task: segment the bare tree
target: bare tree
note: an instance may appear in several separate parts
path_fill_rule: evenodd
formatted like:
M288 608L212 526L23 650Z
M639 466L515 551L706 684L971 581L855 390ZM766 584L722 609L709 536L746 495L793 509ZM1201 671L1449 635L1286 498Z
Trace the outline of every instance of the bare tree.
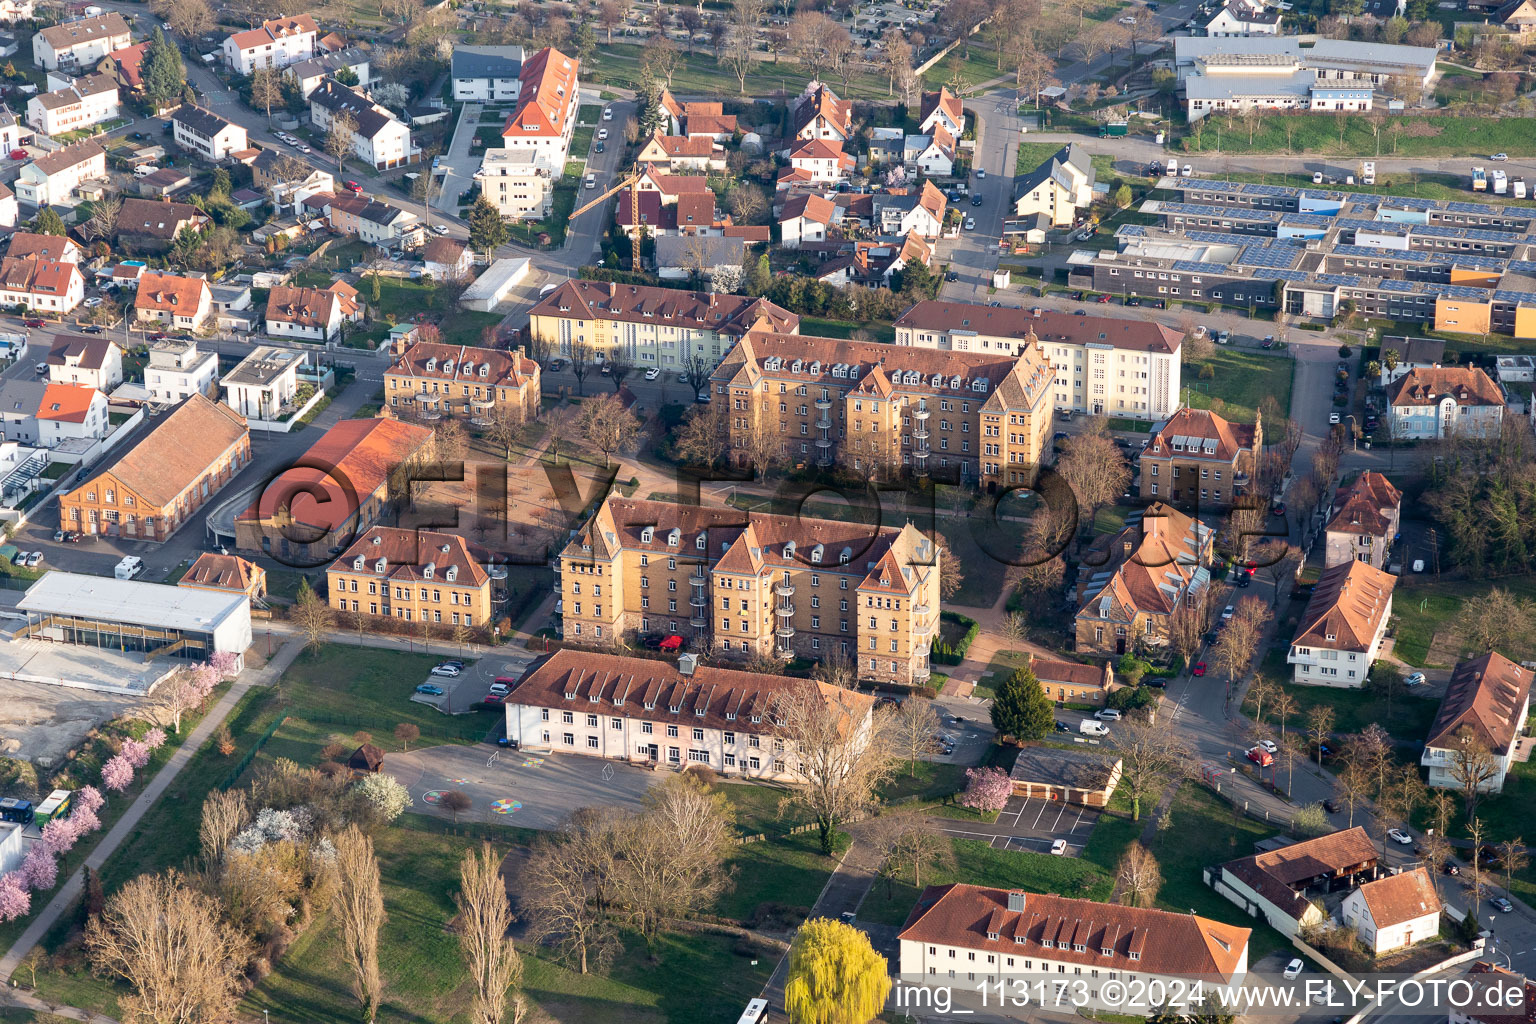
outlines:
M1353 827L1353 820L1356 807L1367 798L1371 778L1368 770L1351 759L1346 759L1336 777L1337 784L1348 809L1348 826Z
M1116 730L1114 747L1104 747L1100 753L1104 770L1109 771L1118 760L1121 767L1120 786L1131 800L1134 820L1139 820L1142 801L1159 793L1170 783L1187 772L1194 757L1193 751L1166 725L1158 726L1145 718L1131 717L1121 722Z
M1533 616L1530 603L1514 596L1505 588L1493 587L1486 593L1464 599L1456 619L1457 633L1467 646L1481 652L1486 652L1509 647L1515 639L1530 634Z
M283 92L276 70L269 68L258 68L252 73L250 85L251 91L251 103L253 107L264 109L270 126L271 122L271 112L273 105L283 103Z
M568 343L568 350L567 354L570 362L570 372L576 377L578 384L578 394L584 396L584 379L590 373L596 353L591 343L578 340L573 340Z
M1282 688L1278 688L1271 705L1279 721L1281 739L1284 740L1287 720L1299 711L1299 705L1295 697Z
M521 877L520 903L529 922L527 936L530 941L551 943L584 974L607 965L621 946L615 926L605 913L600 890L594 891L594 878L583 858L568 855L567 844L549 837L537 842Z
M109 239L113 237L122 203L121 199L115 196L108 195L94 203L90 217L80 230L88 239Z
M694 406L677 432L673 447L674 456L683 466L710 467L722 459L729 445L729 416L725 402Z
M471 809L473 801L463 790L453 789L444 792L438 802L438 806L452 814L454 822L458 823L461 815Z
M1523 870L1530 864L1530 859L1526 853L1522 837L1516 837L1499 844L1498 849L1505 878L1504 889L1508 892L1513 892L1512 885L1514 874Z
M1120 902L1137 907L1149 907L1155 905L1157 893L1163 883L1160 868L1154 855L1137 839L1129 845L1120 860L1117 869L1117 879L1121 895Z
M628 826L619 832L619 853L624 866L621 876L621 897L638 929L648 942L654 941L664 919L692 915L718 897L730 883L723 865L735 842L730 811L723 794L713 792L693 774L673 775L646 793L643 813L629 817Z
M1029 631L1029 624L1027 616L1021 612L1016 612L1011 614L1005 619L1000 631L1001 637L1011 651L1016 651L1023 649L1028 639Z
M200 848L206 865L212 867L222 861L227 844L249 822L250 812L245 791L236 789L225 790L213 789L205 799L202 805L199 827Z
M403 749L409 751L409 745L420 737L421 733L419 727L411 723L399 723L394 730L394 736L402 745Z
M301 582L292 614L292 619L298 627L305 640L305 649L313 652L318 651L324 642L333 622L333 610L315 594L306 581Z
M1447 755L1446 772L1462 791L1464 817L1470 821L1473 817L1485 786L1499 775L1501 765L1480 733L1468 726L1464 726L1452 736L1452 746Z
M728 23L729 40L726 44L721 60L738 79L739 93L745 95L745 81L758 61L754 38L761 27L767 5L766 0L732 0Z
M355 116L343 111L333 113L328 131L323 144L325 152L337 160L338 173L343 169L345 157L352 151L353 142L358 126Z
M1091 520L1098 508L1115 500L1124 493L1130 482L1130 468L1113 439L1101 432L1083 433L1063 444L1064 451L1057 463L1057 473L1068 483L1076 497L1084 520Z
M898 705L891 715L891 736L895 746L903 758L909 761L909 777L915 777L916 761L937 750L936 736L940 727L940 719L931 701L913 694L909 696Z
M128 881L106 901L102 914L87 925L85 944L94 968L132 985L133 994L121 1000L125 1018L159 1022L221 1021L233 1017L248 953L245 938L224 923L218 902L189 884L183 875L173 870L163 875L143 875Z
M1335 708L1325 705L1316 705L1307 712L1308 734L1318 748L1318 764L1322 766L1322 750L1324 745L1331 737L1336 718Z
M502 1024L510 1002L513 1024L521 1021L527 1010L520 995L515 992L522 979L522 961L509 934L512 916L506 885L500 870L500 860L489 843L483 843L479 851L468 851L461 862L460 893L454 898L458 909L458 934L460 950L475 987L470 1019L476 1024Z
M888 858L892 872L900 875L909 869L915 886L922 889L924 871L954 866L955 861L953 840L925 813L912 807L884 814L877 820L888 827Z
M379 869L370 838L354 826L350 826L334 839L338 883L332 905L342 936L344 957L353 976L354 995L358 996L368 1022L375 1021L382 995L383 983L378 961L378 938L384 915Z
M634 371L635 367L629 353L620 346L615 346L604 365L610 383L616 393L622 389L625 379Z
M639 422L617 395L608 395L582 403L576 424L582 438L605 455L605 467L610 466L613 454L631 443L639 433Z
M857 671L850 659L839 650L834 650L816 663L812 670L812 679L840 689L851 689L857 684Z
M786 741L786 765L801 776L802 784L792 795L812 813L818 826L821 851L831 855L837 828L873 803L876 788L893 775L896 755L890 743L893 715L884 708L866 718L867 711L861 713L862 701L849 695L829 695L810 685L780 695L772 710L777 734Z

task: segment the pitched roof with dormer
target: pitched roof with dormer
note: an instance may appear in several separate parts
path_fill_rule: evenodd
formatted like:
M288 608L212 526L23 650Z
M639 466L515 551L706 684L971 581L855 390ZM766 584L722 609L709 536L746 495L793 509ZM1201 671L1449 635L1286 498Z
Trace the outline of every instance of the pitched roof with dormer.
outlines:
M1454 736L1463 728L1470 728L1498 756L1507 753L1525 725L1521 712L1526 708L1532 686L1532 672L1493 651L1476 658L1460 662L1454 670L1425 744L1426 747L1450 749L1456 746Z
M487 386L519 388L538 377L538 363L520 353L497 349L429 342L415 342L395 359L385 373L390 376L406 376L414 379L435 380L450 383L474 383Z
M307 13L290 17L275 19L264 22L261 26L230 36L229 41L233 43L237 49L243 51L265 46L279 39L318 33L318 27L313 17Z
M89 414L93 403L101 394L95 388L70 383L50 382L47 387L37 413L37 419L60 422L83 423Z
M935 111L941 109L954 125L962 125L964 116L962 101L944 85L939 92L922 94L919 122L920 126L926 124Z
M560 137L571 106L577 101L578 79L578 61L551 47L546 47L524 62L519 74L520 86L517 108L506 118L501 135L505 138Z
M806 128L819 120L824 121L846 136L852 129L852 104L848 101L840 100L824 83L814 82L796 103L792 117L793 135L797 136Z
M282 285L273 286L269 294L265 315L266 321L290 323L303 328L327 327L331 322L334 314L338 312L348 318L359 311L355 289L349 294L333 285L329 289L320 289Z
M1219 870L1235 877L1263 896L1267 902L1300 921L1312 906L1304 890L1320 878L1332 879L1370 868L1376 864L1379 852L1363 827L1357 827L1293 843L1225 863Z
M257 573L261 572L260 567L240 556L215 552L203 552L194 562L178 582L177 586L230 591L238 593L250 593Z
M1291 645L1367 653L1378 634L1389 609L1397 578L1362 561L1352 561L1325 568L1315 587Z
M1182 408L1166 421L1162 428L1153 433L1149 444L1142 454L1142 458L1210 461L1229 465L1244 451L1250 451L1254 448L1255 425L1234 423L1208 410Z
M18 230L11 235L6 255L13 258L27 258L51 260L62 262L78 262L81 253L78 245L67 237Z
M1047 894L958 883L928 887L919 898L898 936L901 941L991 952L995 955L1037 957L1104 970L1166 976L1235 979L1244 966L1251 930L1193 915Z
M1206 565L1214 532L1199 519L1160 502L1146 507L1139 521L1129 522L1118 534L1096 543L1093 551L1103 554L1103 559L1094 559L1095 568L1082 587L1078 615L1090 618L1124 622L1133 621L1137 614L1171 615L1187 595L1205 590L1211 579Z
M205 301L211 299L211 291L207 281L203 279L146 271L141 276L135 299L135 308L142 311L165 312L187 316L195 315Z
M76 264L42 259L7 257L0 263L0 284L8 291L26 293L30 295L60 297L68 295L74 278L80 276Z
M328 568L328 572L370 573L382 580L411 583L430 581L480 588L489 583L489 576L464 539L457 535L426 530L373 526L347 548Z
M590 320L601 319L652 323L738 336L762 323L782 331L798 330L799 317L765 299L736 295L582 280L568 280L534 306L529 315Z
M1436 405L1448 398L1460 406L1498 406L1506 404L1499 388L1482 369L1474 367L1429 367L1412 369L1389 386L1389 402L1394 407L1420 407Z
M1383 536L1393 525L1387 513L1400 508L1401 492L1383 475L1374 471L1365 471L1349 487L1339 493L1335 500L1335 513L1325 528L1327 532L1343 532L1362 535Z
M822 196L811 193L805 193L793 197L784 204L779 219L781 224L798 218L802 218L825 226L832 224L836 207L831 201Z

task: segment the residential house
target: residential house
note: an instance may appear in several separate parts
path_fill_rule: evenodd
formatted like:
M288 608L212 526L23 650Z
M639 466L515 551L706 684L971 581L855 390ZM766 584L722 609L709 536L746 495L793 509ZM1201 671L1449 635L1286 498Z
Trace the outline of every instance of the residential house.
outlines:
M309 96L311 120L318 131L328 131L334 116L343 114L351 118L356 126L351 136L353 154L364 163L379 170L401 166L416 161L420 152L413 143L410 128L398 119L388 110L355 89L341 84L333 79L326 79Z
M545 47L524 62L519 74L517 107L508 117L502 129L503 148L531 150L541 164L554 175L562 174L576 122L579 100L578 61L551 47Z
M318 31L314 18L309 13L270 20L258 27L231 35L222 44L222 55L227 66L237 74L248 75L260 68L283 68L315 56Z
M60 495L60 522L64 528L87 534L165 542L250 462L249 434L244 419L233 411L197 393L117 447L91 468L86 480Z
M754 329L793 333L799 330L799 317L762 298L572 279L538 301L530 311L529 336L548 338L559 352L568 353L572 343L589 343L596 354L605 355L620 346L635 365L679 372L695 354L717 362L734 341Z
M1325 567L1355 560L1364 561L1379 569L1384 568L1388 550L1399 533L1401 493L1384 475L1374 471L1365 471L1350 486L1336 493L1331 508L1331 516L1325 528Z
M81 247L66 236L58 236L27 231L18 231L11 234L6 256L17 258L50 260L58 262L79 264L82 256Z
M946 177L952 175L957 155L956 138L940 125L929 135L910 135L905 137L902 160L905 165L916 169L930 177L939 176Z
M361 319L363 310L355 289L342 280L325 289L279 285L270 290L265 316L266 330L269 335L321 342L328 342L342 330L345 324L356 322Z
M657 99L658 114L666 133L674 135L685 134L682 129L686 116L685 106L672 95L667 87L663 86Z
M369 56L366 52L355 47L348 47L335 52L326 53L289 65L284 74L296 83L302 98L306 100L326 79L347 70L357 77L357 88L368 89L372 81ZM461 48L455 47L455 55Z
M632 185L619 193L615 208L615 222L626 236L633 238L638 233L657 238L668 235L703 236L724 234L731 221L729 216L722 217L717 210L714 195L711 191L686 191L672 196L655 189L642 189ZM685 179L692 176L678 176Z
M137 185L140 195L147 198L166 199L178 192L190 188L193 180L191 170L179 167L168 167L158 169L143 177L137 179Z
M1147 319L1127 319L934 300L917 302L895 321L896 345L973 352L1018 352L1038 344L1055 369L1052 400L1056 410L1154 421L1173 415L1181 403L1181 332Z
M218 372L218 357L215 351L201 352L193 339L167 338L151 343L145 371L145 385L149 392L150 401L159 404L173 404L181 402L193 394L212 395Z
M493 619L493 583L485 568L478 562L462 536L426 530L372 526L327 567L327 603L336 611L444 626L488 627Z
M1347 895L1339 910L1344 923L1353 928L1366 951L1377 957L1403 949L1425 940L1439 938L1442 903L1427 868L1413 867L1364 884Z
M810 193L804 193L787 200L780 213L781 244L787 248L798 248L804 243L825 240L828 236L828 229L835 221L837 208L832 202L822 196Z
M705 172L712 169L719 170L725 167L724 154L709 137L666 136L657 132L643 145L637 157L637 162L669 168L672 172L683 171Z
M418 244L424 235L424 229L415 213L376 199L366 198L348 193L321 192L312 195L303 201L303 207L316 211L325 218L332 230L342 235L354 235L369 245Z
M524 750L542 750L672 767L675 771L697 763L726 776L792 782L801 778L793 741L786 739L772 721L784 701L822 701L838 727L857 737L867 737L871 728L874 698L806 679L698 665L695 657L685 654L680 664L564 648L540 663L519 680L505 699L506 735Z
M1498 9L1493 16L1493 21L1524 41L1536 34L1536 0L1510 0Z
M124 380L121 351L115 343L103 335L86 336L59 335L54 340L53 346L46 360L50 382L87 386L108 393Z
M541 370L537 361L527 357L523 348L505 350L417 341L397 353L384 375L384 389L390 415L434 421L444 416L461 416L478 424L490 423L500 412L519 424L530 422L538 413L541 405Z
M1233 0L1217 8L1197 13L1191 27L1211 37L1279 35L1281 16L1281 8L1267 6L1257 0Z
M19 224L19 205L15 194L10 187L0 184L0 229L13 229Z
M1021 217L1043 214L1049 217L1052 225L1058 228L1070 228L1076 223L1079 210L1086 210L1092 203L1096 175L1089 154L1076 144L1069 144L1020 180L1017 187L1018 196L1014 202L1014 216Z
M844 153L841 142L817 139L795 141L788 151L789 171L794 174L796 181L818 183L834 183L842 181L854 171L856 163L852 154Z
M965 116L960 98L949 90L946 85L937 92L926 92L922 94L918 128L921 133L933 134L937 127L941 127L952 137L957 139L964 134Z
M183 230L197 232L210 223L209 216L192 204L152 200L144 198L126 198L122 201L115 227L115 235L118 245L127 253L162 253L168 250Z
M34 5L33 0L0 0L0 23L13 24L24 21L29 21L33 19Z
M1383 640L1390 615L1396 577L1360 560L1325 567L1317 583L1287 654L1287 663L1294 666L1293 681L1298 684L1359 688L1363 686Z
M1076 995L1080 1005L1109 1010L1112 1000L1098 1001L1099 986L1112 983L1154 986L1156 990L1197 982L1241 985L1247 971L1250 930L1189 914L1024 891L955 883L925 888L899 934L901 976L937 986L971 985L994 980L1000 985L1027 972L1098 976Z
M689 137L707 137L718 143L724 143L733 137L738 128L736 115L724 114L722 102L691 101L683 104L680 133Z
M1233 423L1210 411L1185 408L1174 413L1160 428L1151 432L1149 443L1139 456L1141 498L1166 501L1201 511L1229 508L1249 484L1263 443L1262 421L1257 415L1252 425Z
M251 166L254 186L269 195L278 213L294 213L304 200L317 194L334 192L335 179L329 172L317 169L275 149L261 149ZM288 178L278 172L290 169L295 170L302 176L298 178Z
M1094 543L1088 564L1094 569L1079 575L1075 621L1075 650L1079 655L1106 656L1124 654L1139 643L1156 648L1168 645L1176 616L1197 615L1209 595L1214 530L1196 518L1159 501L1148 506L1140 515L1127 516L1125 528Z
M275 422L286 418L297 410L296 398L299 386L299 372L308 362L307 353L298 350L258 345L232 370L221 379L222 402L242 415L249 422Z
M481 186L481 194L494 204L504 219L523 220L545 220L551 215L553 206L552 172L537 157L532 149L492 149L487 151L475 176Z
M38 31L32 38L33 61L40 69L51 70L90 67L111 52L128 46L131 41L130 30L122 15L116 12L51 26Z
M1077 749L1028 744L1021 748L1010 773L1013 794L1020 797L1088 807L1106 807L1122 777L1123 763L1121 759L1107 760L1099 750Z
M6 104L0 102L0 150L9 153L20 146L24 128L16 115Z
M1505 401L1502 391L1482 369L1475 367L1436 367L1427 369L1417 368L1400 377L1388 390L1389 436L1395 439L1441 439L1451 437L1496 438L1501 430Z
M240 556L215 552L202 552L178 582L177 586L224 592L242 593L255 602L264 599L267 593L267 571L259 565Z
M80 304L84 297L84 280L76 264L48 260L7 256L0 263L0 305L22 307L33 311L60 314L68 313Z
M143 61L147 51L152 43L152 39L147 41L110 52L105 59L112 61L115 70L114 74L119 84L120 92L125 91L135 96L141 96L143 87Z
M456 239L441 236L433 238L423 249L424 275L438 281L461 281L469 276L473 265L473 256L466 242Z
M1206 870L1208 885L1248 914L1260 918L1284 935L1293 938L1327 920L1319 898L1336 892L1353 890L1360 881L1377 878L1381 853L1363 827L1355 827L1291 844L1283 840L1254 854Z
M40 433L37 416L44 394L51 385L45 381L14 378L0 381L0 442L15 442L35 447L39 443Z
M925 181L918 193L895 192L875 194L872 201L872 214L876 228L884 235L903 235L915 231L925 239L936 240L942 232L947 204L945 197L931 181Z
M778 457L788 464L838 465L864 478L889 477L905 472L969 486L995 487L1032 482L1051 429L1050 366L1037 346L1015 355L893 349L887 344L754 331L739 341L711 376L715 402L730 402L730 463L739 467L749 462L748 442L760 432L780 437Z
M1103 705L1115 686L1112 663L1107 659L1098 665L1041 658L1030 656L1029 667L1039 682L1046 696L1059 706L1065 704L1088 704Z
M701 282L712 285L718 273L737 274L741 268L746 248L745 241L739 237L711 236L689 236L678 234L659 237L655 239L655 257L657 274L661 279L674 281L687 280L697 275Z
M106 177L105 152L97 143L87 140L38 156L23 166L14 184L16 196L23 202L40 207L67 201L75 189L84 182Z
M514 102L519 99L525 52L522 46L474 46L454 45L449 76L453 84L453 98L455 102Z
M74 80L71 85L29 98L27 110L27 121L35 130L51 136L86 128L118 117L120 108L117 83L106 74L94 74Z
M1415 369L1438 369L1443 362L1446 343L1443 339L1389 336L1381 338L1381 374L1377 385L1385 389L1400 378ZM1395 355L1387 357L1389 351Z
M846 523L764 514L726 515L710 509L610 497L561 553L559 568L565 641L603 645L614 639L664 631L693 638L694 643L730 659L758 655L827 657L837 653L853 662L861 679L909 684L927 677L929 652L937 622L938 550L912 526L855 531Z
M141 276L134 302L137 320L156 320L169 328L196 331L203 327L212 311L211 290L206 279L146 271Z
M852 105L850 101L840 100L826 85L813 80L795 103L791 115L792 137L796 139L818 139L848 143L853 135Z
M1532 671L1495 652L1457 663L1426 740L1421 758L1430 787L1461 790L1474 780L1479 792L1500 793L1513 760L1518 740L1525 734L1530 708ZM1460 753L1468 735L1473 749L1484 747L1491 755L1491 761Z
M344 419L326 431L304 454L263 488L258 498L235 521L236 546L241 551L286 559L300 559L305 564L326 564L334 547L346 545L381 520L389 505L389 479L399 467L415 465L429 455L433 434L430 429L388 418Z
M850 284L873 288L897 286L897 275L910 264L917 263L927 266L931 257L931 249L914 231L902 239L854 240L846 242L837 254L814 270L815 278L838 288Z
M186 150L198 154L208 161L217 163L249 147L247 132L243 126L231 122L204 108L188 104L180 107L171 117L176 145Z
M52 448L65 441L98 439L105 436L109 428L107 398L101 391L86 385L49 382L36 413L40 446Z

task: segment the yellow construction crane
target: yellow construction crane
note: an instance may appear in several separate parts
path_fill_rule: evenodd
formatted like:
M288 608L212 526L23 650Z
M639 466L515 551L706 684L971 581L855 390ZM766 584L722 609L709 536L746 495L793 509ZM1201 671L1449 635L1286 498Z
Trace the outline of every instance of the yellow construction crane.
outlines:
M572 222L578 217L622 190L637 183L641 176L641 168L637 165L620 180L605 192L573 211L569 218ZM631 187L630 204L632 239L632 261L631 270L637 271L641 270L641 254L642 248L638 202L638 190Z

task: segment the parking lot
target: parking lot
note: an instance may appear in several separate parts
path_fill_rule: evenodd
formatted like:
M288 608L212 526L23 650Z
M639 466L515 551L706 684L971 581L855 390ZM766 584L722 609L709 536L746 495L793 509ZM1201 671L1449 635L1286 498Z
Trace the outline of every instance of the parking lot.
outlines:
M1079 855L1099 816L1096 809L1064 802L1035 798L1013 797L993 824L944 820L941 825L945 832L955 837L988 842L994 849L1013 849L1031 852L1047 852L1056 839L1065 839L1068 856Z
M412 701L429 704L448 714L463 714L484 699L495 679L499 677L520 678L537 655L526 651L510 651L506 653L466 663L458 676L431 675L422 682L442 688L443 695L413 693Z
M577 755L540 754L479 744L437 746L387 755L383 770L409 789L416 811L453 816L440 806L444 794L457 790L470 799L469 809L460 813L459 820L550 830L558 827L573 810L590 806L619 806L638 809L646 790L665 775L611 760Z

